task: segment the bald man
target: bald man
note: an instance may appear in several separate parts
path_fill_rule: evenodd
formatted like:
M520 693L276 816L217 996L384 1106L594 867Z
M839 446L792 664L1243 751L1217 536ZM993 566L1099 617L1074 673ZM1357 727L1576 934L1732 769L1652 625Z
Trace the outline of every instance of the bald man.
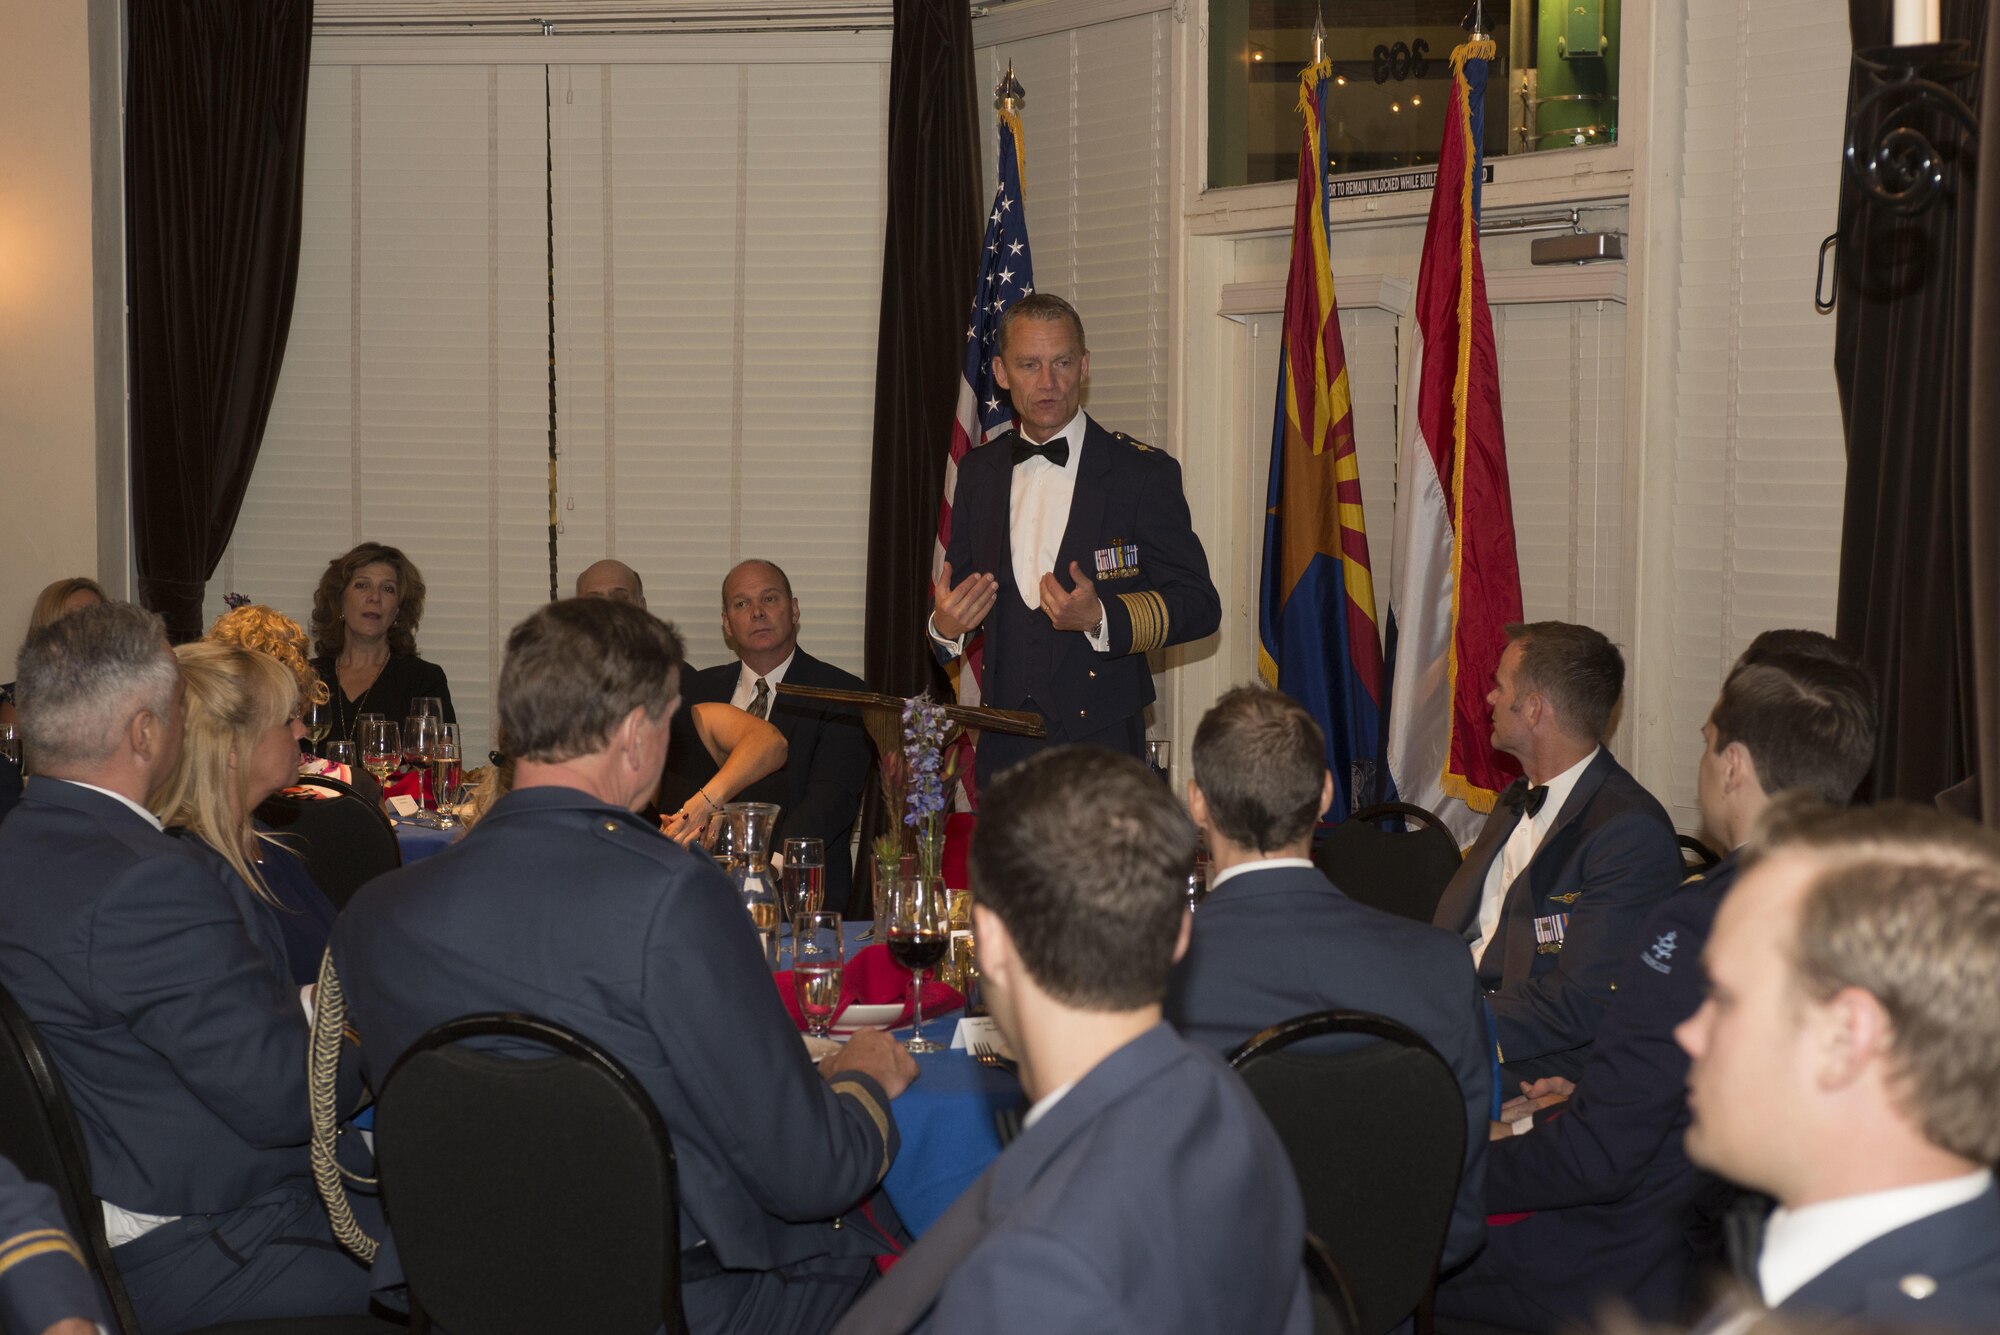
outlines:
M593 563L576 577L574 592L577 597L605 598L633 604L644 610L647 606L641 578L631 567L616 559L606 558Z

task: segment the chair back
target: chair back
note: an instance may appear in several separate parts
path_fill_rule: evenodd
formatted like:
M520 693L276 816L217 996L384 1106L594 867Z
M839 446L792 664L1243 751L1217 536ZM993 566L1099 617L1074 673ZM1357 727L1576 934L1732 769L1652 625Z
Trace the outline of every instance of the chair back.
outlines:
M1308 1232L1305 1240L1304 1263L1312 1304L1314 1335L1359 1335L1359 1319L1351 1284L1341 1268L1317 1237Z
M1703 841L1694 836L1682 834L1676 837L1681 851L1684 873L1688 877L1700 876L1718 864L1722 857Z
M1316 866L1344 893L1358 902L1423 923L1429 924L1448 882L1461 865L1462 855L1451 833L1434 813L1413 804L1390 802L1367 806L1320 833L1311 855Z
M1394 1021L1373 1013L1333 1010L1293 1018L1254 1035L1229 1058L1286 1145L1304 1197L1307 1226L1351 1282L1360 1335L1384 1335L1413 1314L1431 1291L1457 1197L1467 1136L1465 1100L1448 1064L1422 1036Z
M678 1209L674 1157L665 1126L649 1095L611 1056L569 1030L529 1015L488 1013L446 1022L419 1038L394 1066L378 1100L375 1137L383 1201L414 1312L447 1330L514 1335L570 1329L612 1335L685 1332L680 1300Z
M87 1149L65 1087L29 1019L4 987L0 987L0 1153L14 1162L25 1178L48 1185L59 1199L70 1233L79 1244L108 1299L111 1314L121 1335L137 1335L140 1327L105 1238L102 1213L92 1189Z
M334 797L301 797L279 792L257 807L256 817L285 838L285 845L298 854L315 882L338 910L343 908L363 883L402 865L401 851L392 826L378 804L361 795L356 789L328 776L314 775L303 781L335 793Z

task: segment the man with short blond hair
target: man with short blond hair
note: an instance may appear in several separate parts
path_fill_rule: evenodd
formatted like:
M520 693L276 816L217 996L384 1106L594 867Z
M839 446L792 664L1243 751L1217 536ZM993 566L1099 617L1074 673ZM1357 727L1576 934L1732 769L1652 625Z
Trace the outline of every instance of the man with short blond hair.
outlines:
M1991 1330L2000 1306L2000 1198L1989 1166L2000 1159L2000 1010L2000 835L1911 805L1835 811L1789 801L1773 805L1765 847L1722 904L1706 950L1707 1000L1675 1035L1690 1057L1688 1154L1695 1162L1777 1201L1753 1264L1759 1297L1766 1308L1815 1320L1899 1320L1938 1330ZM1746 1330L1755 1318L1745 1313L1719 1329Z

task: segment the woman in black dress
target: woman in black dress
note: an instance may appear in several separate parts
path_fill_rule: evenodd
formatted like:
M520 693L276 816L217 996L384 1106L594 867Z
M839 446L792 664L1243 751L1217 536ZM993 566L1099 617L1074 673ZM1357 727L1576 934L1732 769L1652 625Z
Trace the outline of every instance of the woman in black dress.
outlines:
M397 547L365 542L330 562L315 591L311 623L316 657L311 664L330 688L333 717L329 737L358 741L358 718L365 713L377 713L400 723L414 698L439 697L446 721L457 722L444 671L417 655L415 635L423 609L425 586L419 570Z

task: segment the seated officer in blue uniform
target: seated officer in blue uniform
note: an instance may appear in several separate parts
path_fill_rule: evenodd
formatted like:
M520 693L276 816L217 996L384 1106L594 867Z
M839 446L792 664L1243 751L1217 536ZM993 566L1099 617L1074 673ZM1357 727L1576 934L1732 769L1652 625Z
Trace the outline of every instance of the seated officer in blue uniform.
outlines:
M1511 1079L1577 1076L1645 917L1681 883L1682 867L1674 829L1663 807L1615 760L1604 744L1625 677L1622 654L1591 627L1560 622L1507 625L1508 642L1487 700L1493 717L1492 745L1520 760L1525 775L1503 793L1440 899L1432 922L1465 938L1488 996L1503 1065Z
M19 658L22 723L33 776L22 802L0 828L0 979L34 1024L63 1078L82 1129L113 1255L142 1324L149 1333L184 1330L224 1321L363 1312L367 1307L368 1272L338 1249L310 1178L305 1070L308 1024L267 908L198 841L170 838L141 803L172 770L183 728L180 672L158 617L128 603L101 603L73 613L30 635Z
M981 1335L988 1332L1146 1332L1150 1335L1306 1335L1314 1328L1302 1267L1304 1209L1285 1149L1246 1089L1217 1056L1177 1036L1160 1015L1169 969L1186 942L1185 881L1196 834L1172 797L1139 761L1093 748L1064 747L1040 753L1008 772L987 793L972 853L973 917L983 987L1000 1030L1019 1057L1022 1084L1032 1102L1021 1134L841 1323L841 1335Z
M1212 857L1209 893L1194 918L1188 952L1174 968L1165 1014L1185 1038L1225 1055L1263 1028L1298 1015L1339 1008L1373 1012L1405 1024L1431 1043L1450 1065L1464 1097L1468 1134L1458 1203L1441 1260L1446 1269L1470 1260L1486 1233L1481 1196L1493 1081L1490 1045L1481 997L1463 941L1434 927L1400 918L1351 901L1309 860L1313 829L1333 795L1321 730L1308 712L1291 697L1259 685L1230 690L1204 715L1194 739L1188 805Z
M1755 1252L1741 1257L1756 1289L1725 1304L1768 1308L1813 1329L1864 1321L1930 1331L1991 1331L2000 1308L2000 1197L1989 1166L2000 1161L2000 1010L2000 834L1907 804L1835 811L1789 795L1766 815L1767 836L1719 909L1703 958L1708 996L1676 1036L1690 1058L1687 1152L1696 1164L1776 1200ZM1703 1329L1744 1329L1719 1310Z
M616 1057L653 1096L672 1139L678 1166L683 1306L693 1332L821 1332L855 1299L898 1226L875 1191L899 1147L889 1101L915 1077L914 1061L881 1031L863 1031L816 1071L776 992L753 929L722 873L701 852L684 849L634 814L650 801L666 756L684 651L675 629L628 603L586 597L541 607L509 634L498 689L499 724L516 759L515 785L456 846L367 884L340 916L331 946L368 1076L379 1083L410 1044L435 1025L470 1012L521 1010L577 1031ZM394 1276L377 1257L378 1280Z
M1155 698L1146 652L1212 635L1220 624L1220 600L1182 493L1179 465L1164 452L1098 426L1079 406L1090 363L1080 316L1061 297L1037 291L1004 311L993 369L999 387L1010 393L1021 427L967 452L958 465L949 541L934 594L931 634L946 662L963 650L968 632L984 633L984 704L1042 714L1049 732L1044 742L987 731L977 744L976 771L979 785L1041 746L1065 742L1094 744L1135 755L1143 753L1145 706Z
M109 1325L95 1280L84 1262L82 1251L70 1233L54 1192L43 1184L27 1181L11 1161L0 1157L0 1329L32 1335L98 1335L99 1323Z
M1587 1321L1607 1298L1621 1300L1649 1321L1677 1320L1690 1295L1689 1212L1702 1180L1684 1153L1687 1061L1672 1034L1701 1004L1703 981L1699 960L1718 906L1735 879L1743 848L1775 792L1801 789L1835 805L1845 805L1873 760L1876 724L1873 686L1862 669L1836 658L1789 656L1735 668L1706 723L1697 792L1705 830L1727 853L1718 864L1668 898L1647 920L1576 1084L1553 1077L1528 1084L1524 1103L1542 1104L1571 1095L1561 1107L1547 1107L1523 1135L1513 1132L1532 1110L1509 1106L1488 1160L1485 1208L1493 1214L1533 1211L1530 1217L1489 1231L1487 1249L1472 1267L1449 1280L1436 1295L1439 1313L1534 1330Z

